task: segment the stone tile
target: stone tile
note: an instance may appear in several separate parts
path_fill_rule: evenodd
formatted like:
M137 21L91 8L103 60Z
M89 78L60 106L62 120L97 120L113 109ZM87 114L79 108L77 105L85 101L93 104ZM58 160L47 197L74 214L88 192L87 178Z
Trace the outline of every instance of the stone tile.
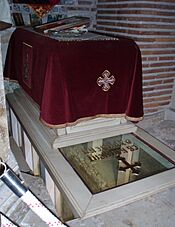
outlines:
M11 190L4 184L1 184L0 191L0 206L2 209L5 205L7 201L7 205L8 204L7 199L8 201L8 197L9 199L13 194Z
M10 196L6 197L4 196L6 195L3 195L4 201L4 203L1 203L0 210L5 214L7 214L7 213L11 208L16 203L18 199L18 197L16 196L11 192ZM2 189L0 189L0 192L3 193ZM0 201L1 202L2 202L2 200Z
M21 223L22 221L29 211L29 207L19 199L16 201L17 202L12 205L14 206L11 206L11 208L6 214L10 219L19 225L21 225Z
M91 218L87 218L86 220L74 220L67 223L72 227L174 227L175 219L175 188L171 188L161 192L143 199L135 202L123 207L118 208L109 212L104 213Z
M145 121L139 123L138 125L150 134L152 135L161 141L174 150L175 150L175 121L171 120L165 120L159 116L157 117L153 117L149 119L149 118Z
M20 226L25 227L48 227L48 225L41 220L37 215L30 210L29 210L27 214L25 215L23 219L20 223Z

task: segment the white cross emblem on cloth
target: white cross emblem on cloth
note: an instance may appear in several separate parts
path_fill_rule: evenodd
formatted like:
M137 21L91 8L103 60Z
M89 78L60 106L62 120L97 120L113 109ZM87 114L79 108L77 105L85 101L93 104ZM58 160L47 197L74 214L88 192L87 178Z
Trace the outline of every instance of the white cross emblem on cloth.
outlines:
M110 89L110 85L113 85L114 84L116 79L115 78L112 74L112 76L110 76L110 72L107 70L105 70L102 74L103 78L101 77L98 78L97 81L98 86L102 86L102 90L104 91L108 91Z

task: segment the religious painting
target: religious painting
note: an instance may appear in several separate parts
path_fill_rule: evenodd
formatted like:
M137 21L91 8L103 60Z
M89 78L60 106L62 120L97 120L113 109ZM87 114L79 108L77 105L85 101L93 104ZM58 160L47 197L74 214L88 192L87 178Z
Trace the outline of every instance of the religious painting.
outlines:
M22 4L26 4L30 7L31 7L38 17L42 18L44 16L57 4L58 4L60 0L13 0L13 3Z
M58 0L13 0L13 3L24 4L56 4L60 1Z

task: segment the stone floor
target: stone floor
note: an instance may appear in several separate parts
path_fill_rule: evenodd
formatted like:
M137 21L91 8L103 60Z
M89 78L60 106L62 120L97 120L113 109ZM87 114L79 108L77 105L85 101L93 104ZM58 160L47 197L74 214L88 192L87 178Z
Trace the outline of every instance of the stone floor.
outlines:
M174 186L153 195L145 197L145 198L105 213L100 214L90 218L84 219L86 220L76 219L68 222L69 227L175 227L175 186ZM30 227L34 226L41 227L47 226L24 204L14 195L9 191L7 187L0 182L0 211L4 212L8 216L14 221L18 223L22 227ZM175 150L175 121L170 119L164 119L164 114L160 114L150 118L147 118L138 124L139 127L143 128L151 134ZM22 176L25 180L27 184L31 189L40 199L48 207L54 211L54 209L49 196L46 190L42 180L40 178L31 176L26 174ZM10 166L14 166L16 169L13 157Z
M172 149L175 150L175 121L174 117L169 119L165 119L164 113L160 113L159 115L154 116L150 118L148 117L144 120L138 123L138 126L144 129L150 134L152 135L164 143ZM174 114L175 116L175 111Z
M175 187L174 187L143 199L130 204L96 216L85 220L75 220L68 223L72 227L174 227L175 225Z

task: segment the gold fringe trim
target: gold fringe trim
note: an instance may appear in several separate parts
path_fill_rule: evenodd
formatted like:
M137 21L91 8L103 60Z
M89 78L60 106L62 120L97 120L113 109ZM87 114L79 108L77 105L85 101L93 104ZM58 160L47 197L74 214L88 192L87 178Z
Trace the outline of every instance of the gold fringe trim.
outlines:
M41 122L48 127L53 128L63 128L77 125L78 123L83 122L90 120L92 120L100 117L109 118L124 117L128 120L130 121L137 122L143 119L143 115L142 117L134 118L136 117L130 117L125 114L99 114L97 115L96 115L92 117L87 117L81 118L75 121L70 123L68 122L64 124L55 125L51 124L50 124L46 122L41 118L40 119Z
M24 42L23 43L23 44L31 48L32 48L34 47Z

